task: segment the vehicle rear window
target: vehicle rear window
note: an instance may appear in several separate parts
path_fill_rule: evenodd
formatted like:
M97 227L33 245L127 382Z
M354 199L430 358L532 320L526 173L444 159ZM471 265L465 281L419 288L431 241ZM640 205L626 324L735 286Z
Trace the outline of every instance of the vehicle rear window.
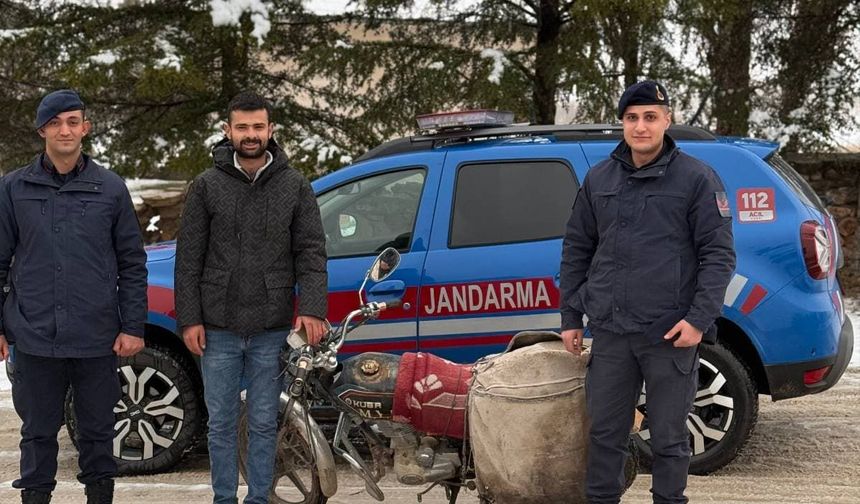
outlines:
M773 154L767 160L768 164L774 169L789 186L796 195L807 205L815 208L823 212L826 211L826 207L820 198L804 178L785 160L777 154Z
M522 242L557 238L563 236L565 228L578 187L577 182L569 165L559 161L518 161L465 165L460 167L457 176L449 243L450 248Z

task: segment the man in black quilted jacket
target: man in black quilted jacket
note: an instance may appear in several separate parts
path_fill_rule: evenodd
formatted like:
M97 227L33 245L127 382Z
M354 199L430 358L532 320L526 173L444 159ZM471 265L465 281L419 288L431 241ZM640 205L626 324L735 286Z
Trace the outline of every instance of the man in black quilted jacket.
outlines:
M316 199L308 181L288 164L285 154L273 139L272 106L256 93L242 92L229 103L224 131L226 138L213 148L214 166L197 177L189 188L178 236L175 281L177 321L188 349L201 357L205 401L209 412L209 445L214 503L237 503L237 430L241 386L245 384L249 421L248 504L267 504L275 457L280 384L278 355L295 318L295 326L305 329L312 344L322 338L327 307L327 284L325 238ZM297 310L293 308L296 285L300 288Z

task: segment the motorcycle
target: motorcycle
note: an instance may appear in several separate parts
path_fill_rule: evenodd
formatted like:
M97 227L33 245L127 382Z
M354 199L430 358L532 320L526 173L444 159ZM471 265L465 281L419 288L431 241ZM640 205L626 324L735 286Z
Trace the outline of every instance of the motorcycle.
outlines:
M323 504L337 492L338 484L335 455L346 462L364 482L367 493L380 502L386 498L378 483L390 467L401 484L428 487L418 494L418 500L436 486L443 487L449 504L454 504L462 488L476 489L475 472L469 449L464 405L472 376L472 365L456 364L428 354L406 354L362 353L339 362L338 353L350 332L379 316L384 310L400 306L400 301L364 302L364 290L368 281L379 282L391 275L399 266L400 254L395 248L386 248L373 262L358 291L360 306L348 314L337 327L331 327L318 346L311 346L299 332L291 332L282 355L284 388L281 394L277 455L269 502L277 504ZM417 357L434 366L433 381L427 388L439 389L435 399L446 398L441 409L415 405L423 417L412 417L403 413L405 396L414 403L416 396L402 393L398 373L403 360ZM248 456L247 415L243 407L239 425L239 468L245 479ZM322 405L334 410L337 420L332 439L328 440L324 429L312 413ZM631 457L626 471L629 485L635 477L636 457ZM490 504L489 500L480 497L482 504Z

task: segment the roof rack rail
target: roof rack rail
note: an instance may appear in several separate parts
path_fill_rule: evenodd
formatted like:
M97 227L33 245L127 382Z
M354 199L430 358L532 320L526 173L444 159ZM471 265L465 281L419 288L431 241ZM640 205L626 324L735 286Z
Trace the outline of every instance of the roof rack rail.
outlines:
M467 143L478 140L510 137L553 136L562 141L601 140L621 140L623 127L619 124L586 124L584 125L531 125L469 129L464 129L433 134L413 136L396 139L386 142L370 150L355 160L357 162L398 154L423 151L446 145ZM712 133L699 127L684 125L671 125L668 133L676 140L716 141L716 136Z

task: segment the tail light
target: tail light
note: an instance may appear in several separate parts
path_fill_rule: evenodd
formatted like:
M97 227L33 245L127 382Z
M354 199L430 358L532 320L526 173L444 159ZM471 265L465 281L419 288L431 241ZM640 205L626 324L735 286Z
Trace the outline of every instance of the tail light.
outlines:
M830 366L826 366L824 367L815 369L804 372L804 385L813 385L823 380L832 367Z
M808 272L811 277L818 280L825 279L833 270L834 266L833 261L834 257L833 248L833 242L826 228L815 221L804 221L801 226L801 243L805 264Z

